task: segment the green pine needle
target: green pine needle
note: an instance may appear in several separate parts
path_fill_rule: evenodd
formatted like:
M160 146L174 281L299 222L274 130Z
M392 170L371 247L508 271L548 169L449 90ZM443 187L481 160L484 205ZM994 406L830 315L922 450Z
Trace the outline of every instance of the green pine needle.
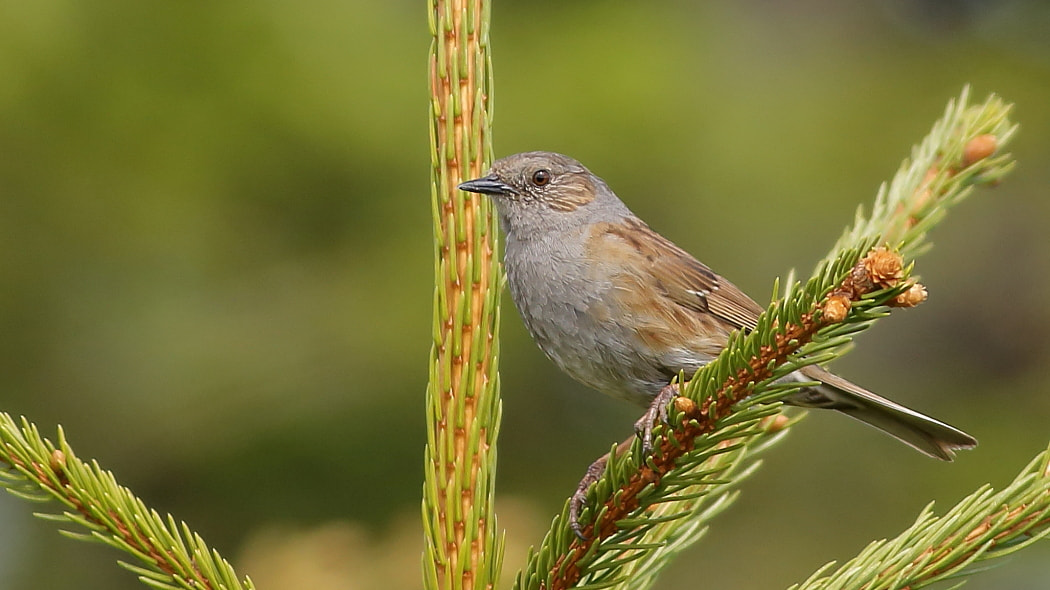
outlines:
M923 510L913 525L893 539L872 542L854 558L833 571L834 563L827 564L803 583L791 586L790 590L820 590L863 588L871 590L906 588L916 589L938 582L968 576L988 568L987 563L979 567L974 564L1008 555L1046 537L1050 529L1050 448L1040 454L1027 465L1009 486L998 492L985 485L938 517L932 514L932 504Z
M40 518L82 530L59 530L62 535L75 540L101 542L131 555L138 561L137 565L117 561L125 568L135 573L144 584L157 588L192 588L196 590L251 590L255 587L248 578L239 579L231 565L185 525L178 527L169 515L166 520L148 507L127 488L119 485L112 473L104 470L94 461L89 464L78 459L59 428L57 445L40 435L38 428L23 417L19 423L6 413L0 413L0 464L8 466L0 480L0 485L16 496L34 501L57 500L67 509L59 513L35 513Z

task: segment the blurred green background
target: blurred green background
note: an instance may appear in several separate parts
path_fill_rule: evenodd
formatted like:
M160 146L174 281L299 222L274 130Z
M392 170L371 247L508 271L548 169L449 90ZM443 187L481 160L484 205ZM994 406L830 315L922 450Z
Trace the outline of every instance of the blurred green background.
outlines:
M0 0L0 409L29 417L50 434L61 423L81 457L96 457L153 506L187 521L264 589L419 588L423 413L432 298L426 63L429 42L423 1L185 2L150 0ZM881 322L836 369L851 379L974 433L982 446L942 465L837 415L813 414L770 454L734 509L717 520L710 536L667 571L660 587L780 588L799 581L828 560L850 558L870 540L896 534L930 499L949 504L984 482L1002 485L1050 440L1050 255L1048 251L1050 165L1050 4L1033 1L737 2L493 2L496 154L543 148L569 153L603 177L649 223L763 301L790 267L806 273L967 82L978 100L993 91L1016 103L1022 131L1012 149L1021 165L1003 185L963 204L933 236L937 246L917 267L931 293L929 303ZM530 342L507 301L503 348L504 416L497 511L509 535L506 570L512 575L591 460L630 432L637 410L587 390L558 373ZM117 552L63 539L18 499L0 495L0 588L140 588L133 576L113 566ZM1044 542L1003 567L974 578L969 588L1044 588L1050 585L1050 545Z

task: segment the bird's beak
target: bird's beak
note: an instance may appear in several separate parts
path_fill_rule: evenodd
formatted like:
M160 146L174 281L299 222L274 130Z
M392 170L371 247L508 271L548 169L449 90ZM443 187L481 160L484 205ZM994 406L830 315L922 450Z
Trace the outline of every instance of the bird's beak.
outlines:
M490 175L461 183L458 187L461 190L476 193L494 195L504 195L511 194L516 192L514 188L498 179L495 175L491 174Z

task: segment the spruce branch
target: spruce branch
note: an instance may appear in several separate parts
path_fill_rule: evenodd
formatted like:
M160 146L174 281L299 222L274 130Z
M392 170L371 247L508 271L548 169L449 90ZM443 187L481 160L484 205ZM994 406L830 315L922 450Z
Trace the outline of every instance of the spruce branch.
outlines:
M498 393L498 315L500 286L495 223L487 198L455 189L463 181L480 176L491 161L489 98L491 94L491 66L488 55L489 4L487 0L430 0L428 17L433 40L429 62L432 182L431 195L435 236L435 274L434 329L427 396L428 434L422 508L425 533L424 572L425 587L431 590L491 588L499 573L502 550L501 536L497 533L493 508L497 439L501 408Z
M790 590L842 589L863 588L867 590L894 589L915 589L945 580L963 577L975 571L977 562L1005 556L1045 537L1050 529L1050 449L1036 456L1006 488L999 492L986 485L959 502L942 516L933 516L931 504L922 511L913 525L892 540L882 540L871 543L855 557L830 574L825 573L835 564L830 563L821 568L805 582L791 586Z
M184 523L177 523L171 515L164 517L149 508L126 487L119 485L114 475L93 461L89 464L77 458L60 427L57 445L40 435L37 427L22 417L20 425L7 413L0 413L0 462L7 467L0 471L0 485L18 497L37 502L56 500L66 508L62 513L34 513L40 518L74 526L87 532L63 530L64 535L75 539L99 541L131 554L140 565L120 561L120 565L136 574L144 584L159 589L226 590L252 590L254 586L249 578L239 580L232 566Z
M755 451L765 448L769 434L761 422L779 412L779 402L805 384L778 382L805 365L826 362L844 353L853 336L889 313L891 307L911 307L925 299L925 288L911 280L912 261L924 249L926 232L977 185L995 183L1014 166L1009 155L994 156L1009 140L1017 129L1006 119L1010 108L994 95L978 106L968 106L968 89L964 89L888 185L881 186L869 217L858 211L854 227L847 230L807 283L790 283L783 297L772 303L749 334L735 333L721 354L684 384L671 412L669 426L657 429L654 453L642 459L640 441L634 441L625 452L611 452L605 472L588 493L588 505L596 508L582 513L587 541L573 536L564 510L518 577L517 588L647 588L666 560L699 538L711 516L731 498L734 474L747 473ZM718 463L729 456L731 464Z

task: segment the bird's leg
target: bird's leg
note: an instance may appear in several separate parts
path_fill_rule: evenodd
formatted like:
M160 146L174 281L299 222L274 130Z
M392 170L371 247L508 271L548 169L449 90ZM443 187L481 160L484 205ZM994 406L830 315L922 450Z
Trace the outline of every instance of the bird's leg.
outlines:
M657 423L666 423L669 417L668 406L672 400L679 395L678 384L669 384L663 388L653 400L645 414L635 424L636 436L641 436L643 443L643 458L649 455L652 450L652 431ZM579 521L579 516L586 501L586 494L591 485L597 481L605 470L608 460L608 455L603 455L589 466L583 478L579 483L570 501L569 512L569 519L571 528L577 537L583 541L588 540ZM618 444L616 453L621 454L627 451L634 442L634 436Z
M643 446L643 456L648 456L652 450L653 445L652 434L654 427L660 423L667 423L669 417L668 406L671 401L679 395L678 383L671 383L663 388L652 401L647 411L635 424L635 432L641 437Z
M576 536L582 541L587 541L588 537L583 532L583 528L579 522L579 516L585 504L587 491L600 477L605 470L610 455L604 455L592 463L588 468L585 475L578 485L570 501L569 512L569 519L571 528ZM619 444L615 452L619 455L626 452L634 442L634 437L630 437Z
M583 528L579 522L579 515L586 501L586 492L592 484L596 483L600 476L604 472L608 459L608 455L603 455L589 466L584 477L582 478L570 500L569 513L570 526L576 537L583 541L587 541L588 537L583 532Z

